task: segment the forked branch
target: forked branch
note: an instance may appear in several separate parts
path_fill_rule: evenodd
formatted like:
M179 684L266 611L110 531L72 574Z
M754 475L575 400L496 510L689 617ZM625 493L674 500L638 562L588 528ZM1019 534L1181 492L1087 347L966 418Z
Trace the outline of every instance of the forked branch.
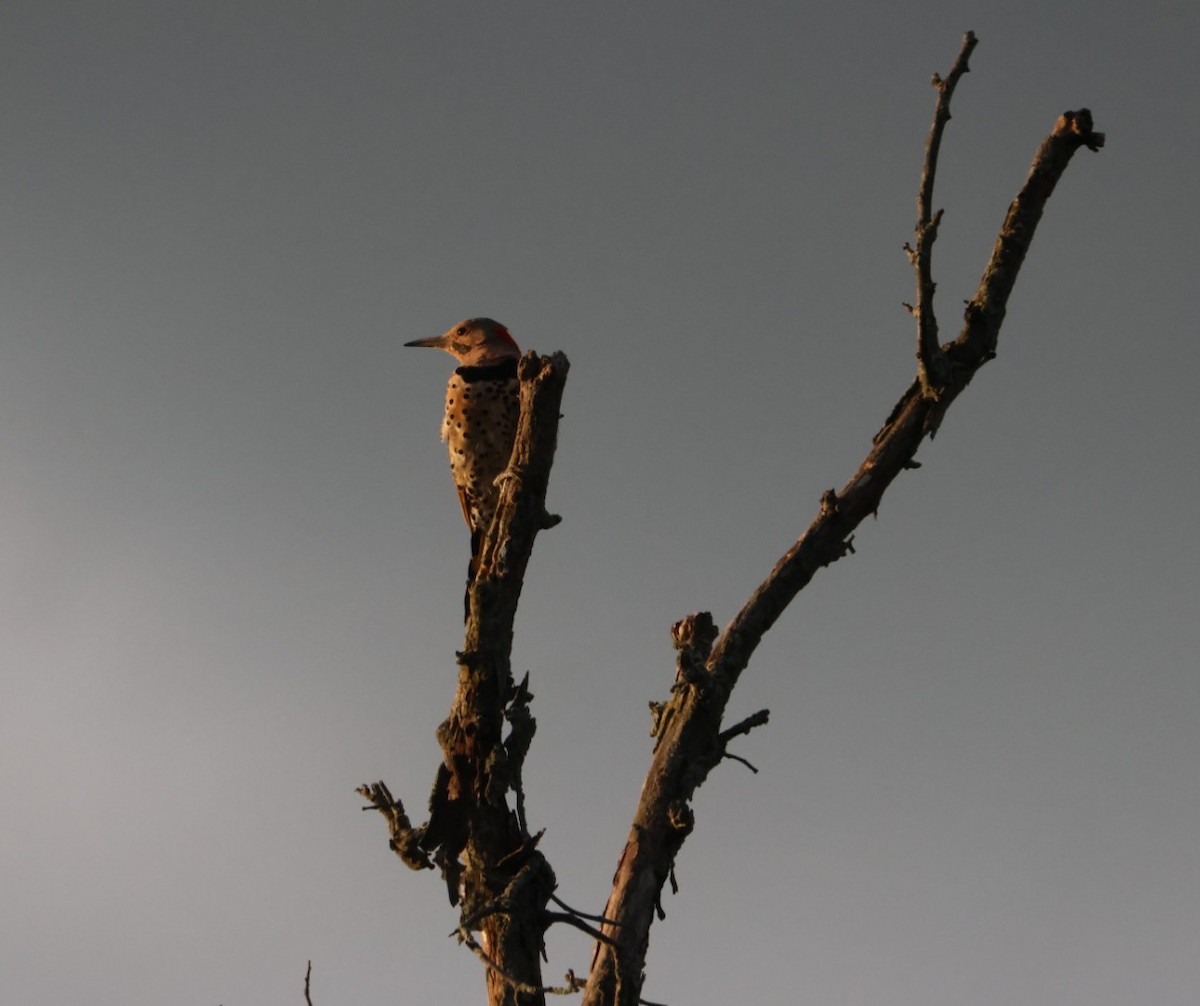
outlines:
M977 41L969 32L948 79L934 78L939 94L918 199L917 249L909 249L918 273L919 374L895 405L862 464L841 489L824 492L816 517L756 590L708 652L706 639L702 658L681 646L680 626L711 624L711 617L701 612L676 625L676 648L682 650L670 699L654 705L656 746L604 916L614 922L601 927L608 940L597 944L583 1006L634 1006L639 1001L651 923L660 909L661 890L673 874L674 858L694 825L689 800L724 753L724 741L740 731L741 724L723 732L721 723L730 694L765 633L819 570L853 551L852 533L867 516L876 513L884 493L902 470L919 467L914 456L925 437L934 435L948 407L985 363L993 358L1009 295L1046 202L1074 153L1081 147L1098 150L1105 139L1093 130L1089 111L1065 112L1036 153L1027 179L1009 209L977 291L965 310L963 327L954 342L939 348L932 308L933 286L929 252L940 216L931 211L937 152L954 88Z

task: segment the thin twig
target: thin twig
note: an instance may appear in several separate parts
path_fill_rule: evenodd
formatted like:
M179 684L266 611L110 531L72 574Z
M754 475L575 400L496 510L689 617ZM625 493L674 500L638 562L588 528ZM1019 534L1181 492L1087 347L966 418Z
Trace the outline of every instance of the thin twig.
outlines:
M548 898L553 901L565 910L578 917L610 925L618 925L620 924L601 915L587 913L577 910L552 893L551 893Z
M312 967L312 961L309 959L307 967L304 986L304 995L307 1006L313 1006L312 1000L310 994L310 983Z
M616 947L616 941L612 939L571 913L563 912L545 912L543 918L549 923L560 922L571 925L597 940Z
M916 317L918 350L918 376L924 396L937 399L943 378L944 362L939 347L937 322L933 307L933 299L936 286L932 278L932 248L943 211L932 212L932 201L940 144L947 123L950 119L950 101L960 78L969 71L968 60L978 40L972 31L964 35L959 53L946 79L934 74L932 82L938 93L933 122L926 144L926 154L921 176L917 201L917 221L915 229L915 247L905 246L916 272L916 303L913 313Z
M754 774L759 774L758 768L745 758L725 750L722 757L741 763Z

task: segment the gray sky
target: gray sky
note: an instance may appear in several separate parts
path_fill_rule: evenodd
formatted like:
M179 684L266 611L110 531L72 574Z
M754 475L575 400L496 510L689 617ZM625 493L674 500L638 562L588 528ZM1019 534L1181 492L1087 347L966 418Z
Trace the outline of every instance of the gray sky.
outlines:
M1090 105L1109 147L1078 155L1051 203L1011 304L1000 350L857 539L857 555L820 575L767 640L735 695L733 716L769 706L773 721L737 747L761 774L730 763L701 790L666 922L653 928L646 997L675 1004L740 1001L827 1004L1194 1004L1200 984L1200 583L1196 512L1197 16L1183 3L882 4L6 3L0 14L0 684L0 996L7 1004L298 1004L309 957L318 1004L480 1002L482 971L447 935L456 920L437 878L404 871L353 787L383 777L414 811L424 804L438 756L433 733L452 697L467 542L437 433L449 357L401 347L475 313L501 318L523 345L572 358L550 504L565 522L538 540L519 616L515 668L531 671L540 728L528 766L529 812L569 903L602 907L650 752L647 707L672 681L669 624L702 607L724 624L812 516L823 489L843 483L915 369L906 259L934 71L948 69L965 28L981 36L947 135L936 203L946 210L935 258L942 331L951 336L1034 149L1062 110ZM587 968L591 946L576 932L554 933L547 978Z

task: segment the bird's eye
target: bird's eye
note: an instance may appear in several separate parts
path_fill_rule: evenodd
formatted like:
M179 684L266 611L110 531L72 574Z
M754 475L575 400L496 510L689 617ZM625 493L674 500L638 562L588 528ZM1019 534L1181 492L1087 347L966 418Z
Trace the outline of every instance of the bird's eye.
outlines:
M456 335L460 336L464 336L467 332L466 326L459 326L456 331Z

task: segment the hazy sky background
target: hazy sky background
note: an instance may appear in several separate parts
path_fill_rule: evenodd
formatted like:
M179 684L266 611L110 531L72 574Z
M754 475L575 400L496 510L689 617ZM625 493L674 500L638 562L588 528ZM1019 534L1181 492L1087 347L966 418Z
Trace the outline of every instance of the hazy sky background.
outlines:
M381 778L418 813L440 756L433 735L452 698L467 540L437 432L450 357L401 347L477 313L500 318L523 345L572 359L550 504L565 522L538 540L518 618L515 670L531 670L539 730L527 767L528 809L569 903L602 908L651 749L647 705L671 684L670 623L700 608L724 624L816 511L822 490L845 482L915 369L906 258L935 71L947 71L968 28L982 39L954 103L935 204L947 210L934 256L943 333L951 338L1034 150L1063 109L1091 106L1108 148L1078 155L1052 200L1011 303L999 351L856 540L857 555L821 574L767 639L737 690L731 716L770 707L772 722L737 744L761 774L729 762L697 794L696 823L652 938L646 998L669 1003L1193 1005L1200 993L1200 565L1197 456L1197 7L1180 3L1037 3L36 3L9 1L0 12L0 787L0 999L7 1004L299 1004L309 957L316 1004L482 1002L482 969L447 936L457 920L438 877L405 871L353 787ZM555 931L547 980L587 968L592 947L580 933Z

